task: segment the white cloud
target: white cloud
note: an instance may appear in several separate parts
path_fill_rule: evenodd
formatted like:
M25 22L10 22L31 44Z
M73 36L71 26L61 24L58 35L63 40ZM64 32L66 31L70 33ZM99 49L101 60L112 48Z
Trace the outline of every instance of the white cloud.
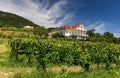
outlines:
M51 6L50 7L50 3L49 0L43 0L42 2L38 2L38 0L0 0L0 10L13 13L19 15L28 19L39 25L45 26L48 27L59 26L64 24L70 21L70 18L72 18L72 14L69 13L67 14L64 9L66 4L67 4L67 1L65 0L61 0L55 3ZM57 20L58 18L62 18L61 17L63 18L58 21Z
M95 32L103 34L103 33L107 31L106 28L106 23L102 22L96 22L88 26L88 29L93 29L91 28L95 29Z
M115 37L120 37L120 33L113 33Z
M114 32L113 33L115 37L120 37L120 29L118 29Z

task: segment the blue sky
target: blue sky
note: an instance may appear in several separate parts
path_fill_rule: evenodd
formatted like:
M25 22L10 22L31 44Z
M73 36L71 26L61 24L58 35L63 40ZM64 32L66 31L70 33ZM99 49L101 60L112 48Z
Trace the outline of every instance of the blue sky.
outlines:
M115 36L120 36L120 0L0 0L0 10L3 11L10 12L18 15L28 19L37 24L40 25L47 27L54 27L63 25L68 24L72 25L73 24L78 24L83 23L86 27L87 28L95 28L96 30L96 32L103 33L107 31L114 33Z

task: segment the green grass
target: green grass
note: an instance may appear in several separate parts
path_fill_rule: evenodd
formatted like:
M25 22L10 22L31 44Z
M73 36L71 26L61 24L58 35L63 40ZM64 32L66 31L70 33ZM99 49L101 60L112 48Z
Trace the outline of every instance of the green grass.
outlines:
M85 72L81 74L81 78L120 78L120 73L119 69L115 68L114 69L104 70L103 69L99 70L91 71Z
M62 71L58 73L53 72L49 72L35 71L35 70L30 73L17 73L12 77L15 78L120 78L120 68L115 68L113 69L105 70L101 69L99 70L95 70L83 72L66 72Z
M56 74L55 74L51 72L47 73L43 72L34 71L29 74L27 73L24 74L18 73L13 76L13 78L54 78Z

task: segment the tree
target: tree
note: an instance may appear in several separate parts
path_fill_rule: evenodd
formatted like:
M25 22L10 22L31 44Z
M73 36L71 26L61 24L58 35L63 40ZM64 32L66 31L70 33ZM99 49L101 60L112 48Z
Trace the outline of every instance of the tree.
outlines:
M40 27L36 27L34 30L34 35L37 36L46 36L48 34L48 30L44 27L42 26Z
M92 37L93 41L97 42L96 41L100 42L98 41L103 41L103 38L101 34L99 33L95 33L93 39Z
M114 33L106 32L103 34L103 36L105 40L105 41L109 42L113 42L114 38L115 38L113 34Z
M93 37L95 33L95 29L92 29L87 31L87 34L91 39L92 35Z
M95 37L98 38L102 37L101 36L101 34L99 33L95 33Z
M104 38L114 38L114 37L113 33L107 32L106 31L103 35Z
M48 27L48 32L50 32L55 29L57 28L50 27L49 29Z

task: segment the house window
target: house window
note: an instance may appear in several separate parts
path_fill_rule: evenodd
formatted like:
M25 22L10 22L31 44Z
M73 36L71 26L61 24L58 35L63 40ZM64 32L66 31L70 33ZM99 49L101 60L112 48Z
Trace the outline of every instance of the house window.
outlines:
M84 31L84 35L86 35L86 31Z
M81 29L80 35L82 35L82 31Z
M73 35L75 35L75 29L73 32Z
M75 28L75 36L77 34L77 30Z
M80 33L78 29L78 35Z
M83 33L85 32L81 31L81 35L85 34Z
M74 36L76 34L76 30L74 30Z

